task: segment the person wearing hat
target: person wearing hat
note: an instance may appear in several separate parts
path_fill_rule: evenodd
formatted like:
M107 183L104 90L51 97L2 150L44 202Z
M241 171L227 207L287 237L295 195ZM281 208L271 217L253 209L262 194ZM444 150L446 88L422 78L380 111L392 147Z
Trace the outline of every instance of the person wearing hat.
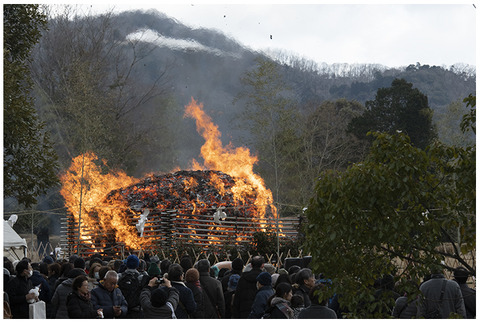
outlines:
M261 272L256 278L257 283L256 284L258 290L252 305L251 311L248 317L249 318L257 319L262 317L265 313L266 309L268 308L267 303L268 300L274 293L273 289L271 285L272 281L271 275L267 272Z
M224 292L225 306L225 318L231 318L232 316L232 309L234 296L238 283L240 276L239 274L233 274L229 276L227 291Z
M12 278L6 285L5 290L9 297L11 313L14 319L21 318L29 319L29 300L34 299L39 300L34 293L29 293L33 286L29 278L33 275L33 269L30 263L26 258L17 263L15 269L16 273L16 277Z
M240 276L241 275L243 270L244 264L243 260L240 258L235 258L232 262L231 267L232 265L232 268L229 272L225 273L225 274L221 280L223 292L225 293L227 291L229 279L230 279L230 276L236 274Z
M465 268L461 267L457 267L454 271L454 280L459 284L460 288L463 298L466 311L466 319L476 318L476 291L468 286L466 282L469 276L468 272Z
M149 319L169 319L176 318L175 313L179 300L179 294L177 290L173 288L170 282L167 278L163 278L163 286L159 287L158 277L153 277L142 291L140 295L140 302L144 312L144 318Z
M81 275L87 276L86 274L82 269L78 268L74 268L69 271L67 275L67 279L60 284L56 289L51 300L51 312L52 318L63 319L68 319L68 309L66 304L67 296L72 292L72 288L73 280L77 277Z
M140 293L142 289L142 282L143 276L137 270L140 263L139 258L135 255L129 255L125 261L126 265L126 269L123 273L119 274L118 284L120 289L128 304L128 310L126 318L141 318L143 317L140 304Z

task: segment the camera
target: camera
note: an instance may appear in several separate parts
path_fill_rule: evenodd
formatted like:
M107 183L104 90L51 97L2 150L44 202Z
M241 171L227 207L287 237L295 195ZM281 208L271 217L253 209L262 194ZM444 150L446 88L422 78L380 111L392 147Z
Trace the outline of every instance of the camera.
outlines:
M162 278L158 278L156 282L156 284L163 284L164 283L164 279Z

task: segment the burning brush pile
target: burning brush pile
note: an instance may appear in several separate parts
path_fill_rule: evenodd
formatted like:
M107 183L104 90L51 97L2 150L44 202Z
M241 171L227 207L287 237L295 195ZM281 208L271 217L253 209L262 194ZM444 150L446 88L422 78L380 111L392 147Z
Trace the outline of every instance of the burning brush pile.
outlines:
M253 172L253 166L258 159L246 148L223 147L218 129L202 109L202 105L193 100L186 108L185 116L195 118L197 130L204 138L206 142L201 149L201 156L204 161L203 165L193 159L192 170L184 170L161 175L150 175L141 180L128 176L122 171L104 173L106 161L101 161L91 152L74 158L70 169L61 177L62 185L61 191L72 219L68 225L71 233L68 238L70 245L80 244L87 251L106 251L116 245L120 244L131 250L150 249L162 246L174 248L177 243L214 244L228 244L248 241L254 232L263 230L269 220L276 217L276 213L271 192L265 186L262 178Z

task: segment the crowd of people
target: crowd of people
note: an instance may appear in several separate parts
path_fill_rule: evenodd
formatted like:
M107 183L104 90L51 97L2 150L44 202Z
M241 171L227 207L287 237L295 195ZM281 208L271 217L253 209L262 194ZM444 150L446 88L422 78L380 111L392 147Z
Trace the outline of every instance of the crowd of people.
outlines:
M176 319L198 318L273 319L332 319L345 317L336 296L328 298L322 296L329 287L329 282L320 275L315 275L311 269L294 265L287 268L278 268L266 262L262 256L254 256L246 265L240 257L228 262L212 264L205 258L194 263L190 256L183 256L177 264L167 259L161 260L156 256L146 256L140 259L135 255L129 255L126 259L105 261L100 255L96 254L86 259L73 255L69 259L55 260L49 255L40 262L32 263L27 257L13 263L4 257L4 316L7 311L14 318L29 318L29 303L41 300L46 303L46 318L66 319L71 318L141 318L152 319L157 318ZM399 294L395 291L393 276L387 275L380 281L375 297L383 297L392 301L387 308L388 314L396 318L448 318L453 312L464 318L475 318L475 291L466 284L468 272L460 266L454 273L455 280L447 280L439 271L419 287L424 298L411 300L405 293ZM32 292L38 286L38 293Z

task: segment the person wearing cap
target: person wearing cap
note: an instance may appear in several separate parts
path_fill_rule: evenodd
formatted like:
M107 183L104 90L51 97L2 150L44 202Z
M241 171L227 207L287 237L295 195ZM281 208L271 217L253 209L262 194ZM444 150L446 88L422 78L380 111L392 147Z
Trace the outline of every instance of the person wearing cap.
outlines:
M79 268L74 268L69 271L67 275L67 279L60 284L56 289L51 300L51 312L52 318L63 319L69 319L68 312L66 303L67 297L72 291L72 287L73 281L78 276L82 275L86 276L85 272Z
M132 254L127 257L125 261L126 270L118 274L118 283L119 287L127 301L128 305L128 310L126 318L142 318L143 316L141 309L140 302L140 293L142 289L142 282L143 276L136 270L139 266L140 262L139 258L135 255ZM138 282L135 285L135 280Z
M98 287L94 288L91 292L91 300L95 310L103 309L104 318L108 319L119 318L125 318L128 311L128 305L121 291L117 286L118 278L118 274L113 270L109 270L105 275L104 279Z
M468 272L465 268L461 267L457 267L454 271L454 280L459 284L460 288L463 298L466 312L466 318L471 319L476 317L476 291L468 286L466 282L469 276Z
M16 273L16 277L10 279L5 288L5 290L9 297L11 313L14 319L21 318L29 319L29 300L34 299L39 300L34 293L29 293L33 286L29 278L33 275L33 269L30 263L26 258L17 263L15 269Z
M271 285L272 281L271 275L267 272L261 272L256 278L257 283L256 285L258 290L255 296L252 306L251 311L248 317L249 318L257 319L262 317L265 313L266 309L268 308L267 303L268 300L274 293L273 289Z
M227 287L227 291L224 292L225 306L225 318L229 318L228 319L232 318L232 309L234 297L240 276L239 274L233 274L229 276L229 278Z
M169 319L176 318L175 313L175 309L177 308L179 300L179 294L177 290L173 288L170 282L167 278L163 278L163 286L159 287L158 279L157 277L153 277L142 291L140 295L140 300L144 313L144 318L149 319Z
M243 272L240 277L234 299L234 303L232 309L233 310L232 315L233 318L248 318L251 311L252 306L255 296L257 292L256 283L257 283L256 279L259 274L263 272L262 269L265 261L263 256L256 256L252 258L251 265L252 269L247 272Z
M236 274L240 276L242 274L244 263L242 259L240 258L235 258L232 262L231 267L232 265L232 268L229 272L225 273L225 274L221 280L223 292L225 293L227 291L229 279L230 279L230 276Z

